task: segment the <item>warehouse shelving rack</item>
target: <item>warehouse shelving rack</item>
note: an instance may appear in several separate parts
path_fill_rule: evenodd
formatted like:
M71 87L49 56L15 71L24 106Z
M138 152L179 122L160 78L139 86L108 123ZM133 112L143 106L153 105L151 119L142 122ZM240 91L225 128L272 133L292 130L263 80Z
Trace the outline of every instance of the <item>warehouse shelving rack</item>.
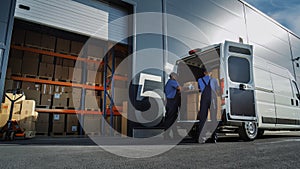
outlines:
M98 114L103 115L102 122L101 133L104 133L104 121L106 117L110 116L110 125L113 126L114 119L113 121L114 116L119 116L121 115L119 111L122 111L122 107L118 106L114 106L114 97L113 99L114 93L114 81L116 80L127 81L127 77L120 76L114 75L115 69L115 55L113 49L109 51L107 56L104 57L102 61L93 60L88 58L82 58L71 55L64 54L31 47L15 45L11 45L12 50L13 49L35 53L56 57L80 61L87 63L95 63L100 65L104 67L103 76L103 86L96 86L85 84L66 82L48 80L33 78L16 76L12 76L10 80L29 82L54 85L64 86L80 88L83 89L81 99L81 105L79 110L65 109L49 109L37 108L36 111L40 113L44 113L67 114L79 114L80 116L86 114ZM85 99L84 95L86 89L90 89L98 91L102 91L104 95L103 99L102 108L102 112L96 111L89 111L84 109L84 99ZM110 55L112 59L112 65L109 65L108 59L108 55ZM110 103L108 107L106 107L107 99L109 99ZM110 135L114 134L112 128L110 131ZM80 130L80 135L83 135L82 128ZM83 72L83 77L85 76L86 72ZM84 77L82 82L86 81L86 76L84 81ZM112 72L108 75L108 71Z

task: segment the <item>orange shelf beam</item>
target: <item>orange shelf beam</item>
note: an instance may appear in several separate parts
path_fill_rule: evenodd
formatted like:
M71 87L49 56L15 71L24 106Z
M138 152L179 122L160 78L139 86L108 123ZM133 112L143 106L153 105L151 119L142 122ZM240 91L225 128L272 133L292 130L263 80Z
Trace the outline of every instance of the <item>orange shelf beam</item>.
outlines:
M62 109L43 109L39 108L35 110L40 113L47 113L64 114L96 114L103 115L103 112L95 111L78 110L74 110ZM118 116L121 115L120 112L116 111L114 111L114 115ZM108 110L107 115L110 115L110 113Z
M100 64L104 64L102 63L104 62L95 60L84 58L78 57L70 55L63 54L49 51L39 49L28 47L13 45L11 45L11 48L19 50L31 52L36 53L52 56L68 59L82 61L86 62L90 62Z
M40 79L30 78L22 77L12 76L11 79L14 80L19 81L23 81L37 83L47 84L56 85L72 87L76 87L81 88L90 89L102 91L104 90L104 87L100 86L95 86L83 84L74 83L66 82L55 81Z

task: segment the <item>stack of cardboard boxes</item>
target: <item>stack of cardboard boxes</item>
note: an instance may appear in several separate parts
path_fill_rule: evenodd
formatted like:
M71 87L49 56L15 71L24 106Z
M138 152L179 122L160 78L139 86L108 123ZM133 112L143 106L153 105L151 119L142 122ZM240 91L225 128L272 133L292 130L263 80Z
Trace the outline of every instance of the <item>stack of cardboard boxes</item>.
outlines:
M14 106L12 112L12 119L17 121L21 128L25 130L25 135L27 138L31 138L35 136L36 130L36 123L38 115L38 114L35 110L35 101L33 100L25 100L25 96L24 96L16 102L15 101ZM9 118L11 107L11 101L7 98L6 97L4 104L3 102L1 107L0 122L0 127L2 127L5 125ZM21 95L15 95L8 93L6 94L13 100L20 96Z

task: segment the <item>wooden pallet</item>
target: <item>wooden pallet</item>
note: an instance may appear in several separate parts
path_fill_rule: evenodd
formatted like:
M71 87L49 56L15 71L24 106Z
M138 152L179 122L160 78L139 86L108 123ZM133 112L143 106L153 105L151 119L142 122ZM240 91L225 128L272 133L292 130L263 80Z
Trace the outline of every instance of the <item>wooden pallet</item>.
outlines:
M26 78L38 78L38 76L36 75L26 74L21 75Z
M36 105L36 109L37 108L50 109L50 105Z
M98 61L102 61L102 58L98 58L91 56L86 57L90 60Z
M89 108L85 108L85 111L92 111L101 112L101 109Z
M101 132L86 132L85 135L90 136L100 136L101 134Z
M97 86L101 86L100 83L88 82L85 83L88 85Z
M68 109L68 107L60 106L52 106L52 109Z
M64 82L71 82L71 80L67 79L54 79L55 81Z

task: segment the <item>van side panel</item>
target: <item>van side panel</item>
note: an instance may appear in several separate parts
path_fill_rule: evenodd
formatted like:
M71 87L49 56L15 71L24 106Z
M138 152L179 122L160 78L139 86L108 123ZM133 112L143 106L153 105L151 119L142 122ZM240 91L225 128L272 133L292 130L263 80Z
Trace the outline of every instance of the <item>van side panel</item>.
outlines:
M292 102L293 96L290 79L289 80L289 76L285 76L277 74L273 74L271 75L272 79L272 83L274 88L274 92L276 109L277 117L276 122L277 120L276 128L288 128L295 127L298 120L298 117Z
M258 118L258 122L259 122L258 126L262 128L275 128L276 118L275 102L270 72L267 69L265 64L260 65L256 64L254 68L254 76L255 82L256 106Z

